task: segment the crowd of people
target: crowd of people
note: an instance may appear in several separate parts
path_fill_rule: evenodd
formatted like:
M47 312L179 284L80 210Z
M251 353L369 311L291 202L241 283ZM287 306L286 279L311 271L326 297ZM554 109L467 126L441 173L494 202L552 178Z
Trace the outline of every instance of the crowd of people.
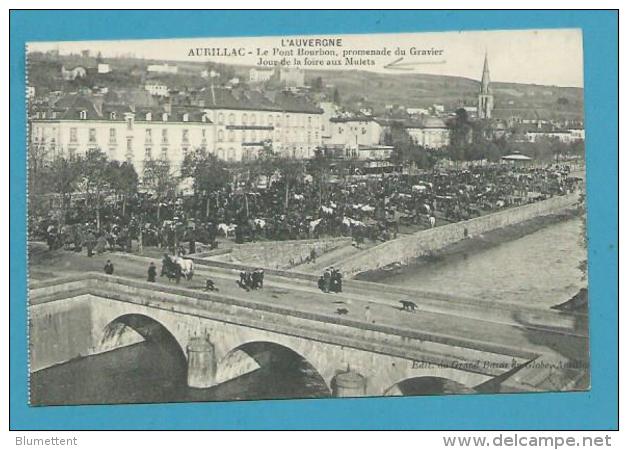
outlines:
M340 271L331 266L332 267L327 268L319 278L318 283L318 287L322 292L327 293L338 293L342 292L342 275Z
M50 248L63 248L79 252L86 248L88 256L108 250L132 251L132 244L167 249L174 255L198 252L199 243L205 248L215 248L219 237L240 242L259 240L288 240L334 236L352 236L358 244L367 239L383 241L396 237L401 224L419 229L468 219L504 208L537 201L575 191L582 180L571 176L569 166L521 167L506 165L480 165L459 169L436 169L415 174L354 175L321 183L310 176L288 185L286 180L278 179L265 187L238 186L230 184L210 194L164 198L154 194L140 193L124 199L112 197L105 200L97 216L91 203L86 200L74 201L63 213L53 208L47 217L31 217L30 231L46 239Z

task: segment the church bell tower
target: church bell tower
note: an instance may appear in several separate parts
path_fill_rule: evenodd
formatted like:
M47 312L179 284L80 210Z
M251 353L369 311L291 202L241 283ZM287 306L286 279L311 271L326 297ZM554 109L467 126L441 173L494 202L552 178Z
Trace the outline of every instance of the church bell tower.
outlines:
M480 91L478 95L478 117L481 119L490 119L492 116L492 112L494 105L493 101L494 101L490 86L490 78L487 53L485 56Z

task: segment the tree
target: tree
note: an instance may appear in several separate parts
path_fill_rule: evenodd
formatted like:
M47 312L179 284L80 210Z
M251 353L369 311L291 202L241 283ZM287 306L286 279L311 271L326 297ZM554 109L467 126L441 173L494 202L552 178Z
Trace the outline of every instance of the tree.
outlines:
M95 205L96 211L96 221L97 229L100 230L101 225L100 214L102 195L110 185L110 173L108 170L108 163L107 156L98 148L94 148L87 151L84 158L80 162L81 172L83 179L85 191L88 197L88 204Z
M311 87L313 91L318 92L322 91L323 87L323 80L321 76L317 76L319 77L315 77L312 81L312 85Z
M189 153L188 153L183 162L181 170L181 174L183 178L191 177L194 181L194 189L196 194L203 192L210 193L224 188L230 182L230 176L225 163L214 155L201 148Z
M129 197L137 192L139 181L138 176L132 164L126 162L120 163L117 161L111 161L108 168L111 187L118 195L123 196L122 217L126 216L126 206Z
M393 122L390 128L390 132L386 140L387 144L394 147L391 157L391 161L397 164L407 162L411 162L420 168L428 168L433 167L434 163L427 150L422 146L417 145L412 138L405 127L402 122Z
M333 103L338 104L340 104L341 100L341 98L339 92L337 88L334 88L333 95Z
M177 179L171 168L169 161L164 159L151 159L145 161L143 175L143 185L147 188L155 192L158 197L163 198L173 197L178 183Z
M59 226L65 220L66 212L70 206L72 193L76 191L81 178L81 159L77 157L72 157L66 158L62 156L58 156L45 164L37 174L29 174L30 178L37 177L39 186L42 190L38 192L29 192L29 196L46 193L50 193L59 194L60 202Z
M449 151L451 159L457 161L465 160L467 147L472 142L473 134L473 129L469 120L467 112L464 108L460 108L456 111L456 115L453 121L449 124L450 130L450 146Z
M303 179L304 171L304 166L303 161L297 159L284 157L283 156L275 159L276 166L281 174L282 180L285 186L285 209L287 210L289 206L289 192L290 188L295 186L299 181Z

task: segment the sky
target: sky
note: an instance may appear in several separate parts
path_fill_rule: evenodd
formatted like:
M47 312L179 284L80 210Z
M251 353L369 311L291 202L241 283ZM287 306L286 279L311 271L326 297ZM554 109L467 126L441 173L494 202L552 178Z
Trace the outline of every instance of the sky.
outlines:
M323 49L336 48L337 57L308 57L309 60L345 59L341 56L344 50L375 49L389 48L394 54L388 56L363 56L374 61L374 65L364 66L302 66L306 69L327 70L366 70L382 73L417 73L459 76L477 80L481 78L484 56L488 55L492 81L575 87L583 87L583 55L581 29L547 29L543 30L514 30L352 35L248 37L238 38L214 38L107 41L44 42L29 43L29 51L45 51L57 48L61 54L77 53L88 48L93 55L101 52L104 57L131 55L142 58L178 61L212 61L229 64L258 65L257 49L270 52L264 60L281 60L281 55L272 56L273 49L286 50L292 48L281 44L290 38L329 38L342 40L342 47L315 47ZM189 56L190 48L245 48L245 56L225 56L219 57ZM440 54L429 56L409 54L412 47L419 49L430 49L443 50ZM401 57L405 70L395 70L384 67ZM394 55L395 48L405 49L405 55ZM296 58L305 63L304 56Z

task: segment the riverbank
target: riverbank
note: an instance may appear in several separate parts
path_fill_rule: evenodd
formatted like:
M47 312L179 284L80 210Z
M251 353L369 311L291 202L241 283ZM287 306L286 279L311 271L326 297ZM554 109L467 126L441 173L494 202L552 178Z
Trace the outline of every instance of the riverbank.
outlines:
M395 263L375 270L367 271L358 274L353 278L364 281L381 282L391 277L420 270L425 266L432 264L446 264L448 260L458 259L493 248L505 243L517 240L550 226L556 224L579 217L583 213L575 209L570 209L557 214L541 216L476 235L471 235L467 238L448 245L439 250L411 259L407 264Z

